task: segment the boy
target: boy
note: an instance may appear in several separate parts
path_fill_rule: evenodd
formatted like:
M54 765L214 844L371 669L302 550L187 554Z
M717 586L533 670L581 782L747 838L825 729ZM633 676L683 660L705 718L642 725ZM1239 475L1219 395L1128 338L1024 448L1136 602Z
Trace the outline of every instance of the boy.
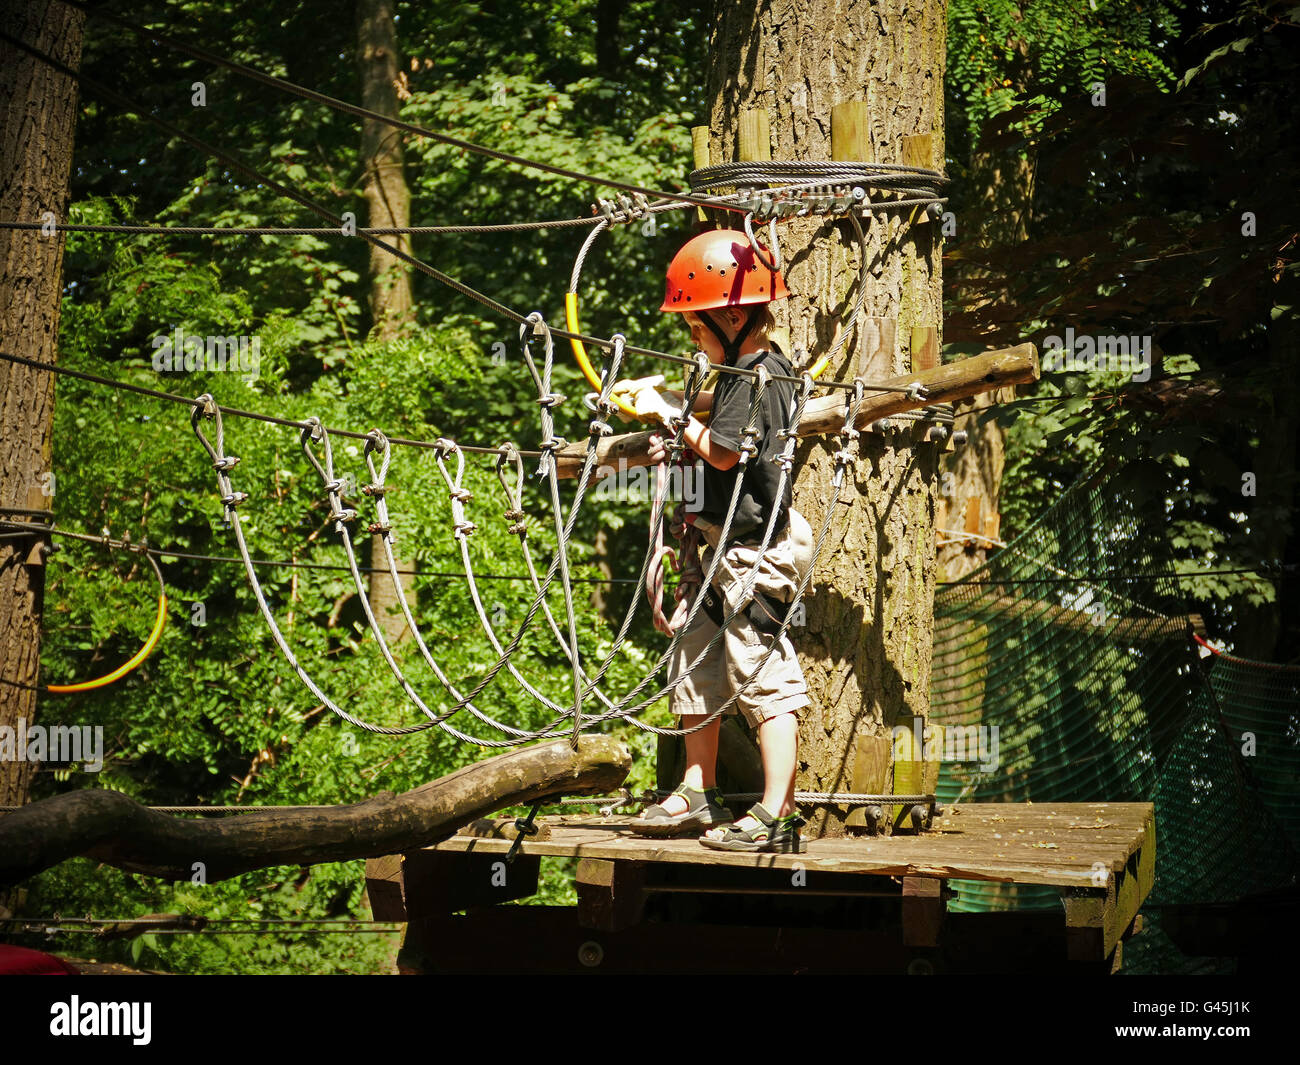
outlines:
M791 477L778 497L780 466L771 460L784 449L777 431L789 425L796 389L791 382L769 380L755 423L757 451L739 467L742 429L749 424L753 379L723 372L712 392L700 394L694 409L711 408L707 426L692 415L684 433L685 443L705 462L701 513L686 516L709 544L702 563L707 573L737 478L743 470L743 482L729 541L712 588L700 590L707 598L669 664L670 680L681 676L716 633L727 612L743 607L717 645L672 693L671 708L688 728L724 704L755 673L810 562L811 538L807 523L791 506ZM715 784L720 717L685 738L687 765L683 784L663 802L650 807L632 827L640 835L667 836L705 829L701 844L723 850L798 852L800 848L794 790L798 740L797 712L809 704L803 674L787 634L779 640L763 670L733 706L757 729L765 779L763 799L733 824ZM787 295L782 277L762 264L742 232L721 229L699 235L682 248L669 266L663 311L682 313L695 344L715 363L749 370L762 364L770 374L793 376L792 366L771 337L776 325L768 304ZM637 414L659 420L671 432L671 419L680 412L653 388L642 388L634 399ZM744 584L754 565L760 568L749 604L739 602ZM761 558L758 551L772 511L776 512L773 540ZM651 443L653 460L665 454L663 438L654 436Z

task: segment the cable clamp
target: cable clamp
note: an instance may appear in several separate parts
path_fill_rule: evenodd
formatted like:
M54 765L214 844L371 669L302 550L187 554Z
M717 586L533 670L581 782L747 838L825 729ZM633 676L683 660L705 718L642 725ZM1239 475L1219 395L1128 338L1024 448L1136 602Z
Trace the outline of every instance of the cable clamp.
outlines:
M373 534L382 534L386 535L392 531L392 525L388 522L373 521L368 524L368 531Z
M241 504L249 498L248 493L237 491L222 497L222 502L225 507L229 509L233 509Z
M614 428L608 422L600 419L594 419L589 424L589 433L592 435L609 436L614 434Z
M539 450L550 452L567 446L568 442L566 438L551 435L539 444Z
M567 397L565 395L557 393L548 393L550 394L538 397L537 401L540 406L547 408L552 408L564 402Z
M928 390L919 382L913 382L907 388L905 394L908 399L912 401L921 401L928 398Z
M388 490L386 485L376 484L367 484L361 486L361 492L365 495L377 499L383 498Z
M240 461L239 457L231 455L227 455L216 460L213 464L214 469L220 471L227 471L234 468Z
M472 498L472 492L458 485L449 490L449 498L457 502L462 503L469 502Z
M457 540L466 538L474 532L477 527L475 523L464 520L454 522L454 536Z

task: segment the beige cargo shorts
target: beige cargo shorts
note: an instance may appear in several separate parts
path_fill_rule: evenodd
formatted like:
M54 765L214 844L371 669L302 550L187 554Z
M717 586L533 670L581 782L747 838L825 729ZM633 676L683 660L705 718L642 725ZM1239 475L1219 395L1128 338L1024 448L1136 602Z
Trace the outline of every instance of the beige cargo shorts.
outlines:
M759 557L759 543L733 543L722 558L715 580L727 614L736 609L752 568L759 566L753 590L788 604L811 565L812 539L809 523L792 508L785 530L774 537L766 553ZM751 679L773 640L755 629L745 609L735 618L717 643L671 694L671 712L688 718L714 713ZM760 675L748 685L728 712L741 714L755 728L765 720L798 711L809 704L805 680L787 630L777 642ZM685 673L718 631L718 626L701 608L668 664L670 682ZM702 520L695 523L710 546L701 559L706 574L714 556L719 528Z

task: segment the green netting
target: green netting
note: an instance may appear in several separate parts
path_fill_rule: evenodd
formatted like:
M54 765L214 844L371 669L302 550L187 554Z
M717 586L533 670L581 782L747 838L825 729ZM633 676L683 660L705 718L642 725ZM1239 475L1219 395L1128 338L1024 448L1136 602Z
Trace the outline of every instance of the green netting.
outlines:
M1296 801L1300 762L1300 670L1217 655L1203 661L1178 607L1173 558L1160 555L1162 511L1142 512L1104 473L1095 473L1070 488L1019 538L960 583L943 587L936 597L931 719L959 732L940 768L939 796L945 802L1154 802L1157 811L1157 883L1147 903L1148 930L1130 943L1125 971L1204 971L1206 963L1183 958L1158 928L1161 905L1230 900L1290 885L1299 871L1300 817ZM957 880L951 909L968 911L1062 905L1055 889Z

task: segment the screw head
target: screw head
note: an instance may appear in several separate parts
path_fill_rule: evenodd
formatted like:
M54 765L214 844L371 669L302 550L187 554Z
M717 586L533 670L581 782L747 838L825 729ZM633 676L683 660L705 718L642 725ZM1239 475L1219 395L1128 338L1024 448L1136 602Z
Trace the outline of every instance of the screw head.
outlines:
M597 941L586 941L578 948L578 959L582 965L593 968L599 966L603 960L604 953L603 948Z

